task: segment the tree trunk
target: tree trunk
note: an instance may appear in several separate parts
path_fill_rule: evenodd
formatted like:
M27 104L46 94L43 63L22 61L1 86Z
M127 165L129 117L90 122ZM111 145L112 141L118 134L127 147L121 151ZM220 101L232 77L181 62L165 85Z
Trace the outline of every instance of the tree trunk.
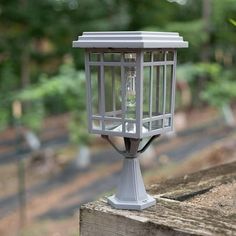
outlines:
M209 62L210 58L210 41L211 23L211 19L212 5L212 1L210 0L203 0L202 9L202 18L204 22L204 30L203 28L204 33L208 36L206 41L203 45L201 54L201 58L203 62Z
M29 45L26 40L25 44L23 44L22 52L21 57L21 87L24 88L30 84L30 72L29 68L30 58ZM20 0L21 8L24 10L26 10L27 6L27 0Z
M29 68L30 58L29 49L29 45L26 45L23 50L21 58L21 84L22 88L24 88L30 84L30 72Z

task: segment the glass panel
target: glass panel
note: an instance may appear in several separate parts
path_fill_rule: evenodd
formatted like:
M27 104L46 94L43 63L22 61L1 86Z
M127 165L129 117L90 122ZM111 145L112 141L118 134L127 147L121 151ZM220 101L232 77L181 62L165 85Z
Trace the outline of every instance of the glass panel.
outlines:
M106 131L121 132L122 132L122 126L120 121L112 121L108 120L110 121L104 121L105 129Z
M136 90L135 86L136 80L136 68L134 67L125 67L125 79L124 77L125 83L125 117L131 119L135 119L136 115Z
M105 110L106 114L104 115L111 117L121 117L121 69L120 67L106 66L104 68L104 73L105 101Z
M152 116L154 116L163 115L163 111L164 95L164 66L154 66L153 69L153 87L152 106Z
M92 129L97 130L101 130L102 129L101 122L100 120L93 120L92 123Z
M121 53L104 53L104 61L107 62L119 62L121 59Z
M167 65L166 68L166 102L165 113L168 114L166 113L171 113L171 107L172 91L172 86L173 70L173 66L169 65Z
M92 114L95 115L101 114L101 108L99 103L100 85L100 67L98 66L90 66L90 76L91 88L91 92L92 110Z
M149 122L145 122L144 124L143 122L142 133L146 133L150 131L150 127L151 123Z
M150 104L150 98L151 78L151 67L144 67L143 74L144 72L143 85L143 118L151 117L150 116L150 112L149 108Z
M152 121L152 130L161 129L163 126L163 120L154 120L156 121Z
M164 127L170 127L171 125L171 118L169 117L170 118L165 118L164 125Z
M101 59L100 53L90 53L89 56L89 60L94 62L102 60Z
M126 122L125 123L125 132L128 133L136 133L136 124L132 122L128 121Z
M166 52L167 54L167 61L173 61L174 59L174 52L172 51L168 51Z
M165 55L163 50L157 50L159 51L155 51L153 56L153 60L156 61L164 61L165 57L163 56Z
M151 62L151 52L144 52L144 62Z
M131 53L125 53L124 56L124 61L127 62L136 62L136 53L135 53L129 52Z

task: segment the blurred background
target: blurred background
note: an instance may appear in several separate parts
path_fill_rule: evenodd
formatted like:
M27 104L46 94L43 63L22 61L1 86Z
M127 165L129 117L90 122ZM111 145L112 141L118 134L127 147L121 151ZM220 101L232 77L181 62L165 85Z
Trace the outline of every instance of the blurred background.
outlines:
M87 134L85 103L85 83L83 49L72 49L72 42L85 31L116 31L125 30L174 31L179 32L190 45L188 49L178 51L177 85L175 126L176 132L160 137L140 159L146 185L230 161L236 160L236 130L235 126L236 100L236 0L230 0L117 0L21 0L17 1L1 0L0 5L0 235L25 235L36 236L41 235L66 236L78 235L79 219L79 206L84 203L112 193L116 186L121 166L122 157L98 136ZM118 145L122 145L122 140L114 139Z

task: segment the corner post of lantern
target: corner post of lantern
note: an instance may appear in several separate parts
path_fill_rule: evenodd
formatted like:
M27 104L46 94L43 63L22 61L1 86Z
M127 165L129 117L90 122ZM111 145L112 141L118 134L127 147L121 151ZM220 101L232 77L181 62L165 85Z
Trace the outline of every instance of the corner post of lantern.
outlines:
M143 50L139 49L137 56L137 63L136 61L137 69L137 73L136 88L137 94L139 94L142 96L137 96L136 99L136 101L138 109L136 109L137 124L137 132L140 137L142 134L142 129L141 131L142 125L142 119L143 113L142 115L143 107L143 79L142 81L143 75Z
M92 122L91 118L92 116L92 106L90 100L91 102L91 78L89 66L89 51L87 50L85 50L84 57L85 64L85 68L86 86L86 106L87 110L88 124L88 131L91 132L92 128L91 126Z
M175 93L176 48L187 48L189 43L182 40L178 33L148 32L123 32L84 32L82 36L79 36L78 40L73 42L73 47L85 48L85 64L87 91L87 105L89 129L89 133L99 134L111 144L124 158L122 171L116 194L112 196L108 197L108 203L116 208L123 209L142 210L155 204L155 199L146 193L139 164L138 155L146 150L153 140L162 134L173 130L173 125ZM124 150L119 150L110 138L111 136L118 136L124 138ZM150 138L142 148L141 144L142 138Z

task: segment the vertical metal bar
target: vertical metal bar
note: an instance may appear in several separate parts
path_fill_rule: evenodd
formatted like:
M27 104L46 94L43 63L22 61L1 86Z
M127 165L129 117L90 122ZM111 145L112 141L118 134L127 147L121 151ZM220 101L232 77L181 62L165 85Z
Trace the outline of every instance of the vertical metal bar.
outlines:
M104 55L105 54L101 53L101 60L100 77L100 95L101 99L100 102L101 102L100 104L102 120L102 129L104 132L105 128L105 123L104 119L105 113L105 80L104 75L105 77L104 70L104 65L103 63L104 59Z
M171 128L173 131L173 122L174 118L175 102L175 98L176 82L176 73L177 57L177 50L174 50L174 62L172 76L172 92L171 107Z
M156 110L155 113L156 111L156 116L160 114L157 113L160 113L159 109L160 93L160 80L161 82L160 77L160 66L155 66L156 70L156 79L155 77L156 81L156 89L155 87L156 91L156 97L155 101L156 105L155 103Z
M139 50L137 51L136 64L136 132L137 138L141 138L142 136L142 129L143 123L142 125L143 111L143 55L144 51L143 50Z
M165 62L164 69L164 83L163 88L164 86L163 91L163 99L164 97L163 104L163 122L162 126L163 124L162 128L166 127L165 126L165 118L166 102L166 79L167 75L166 77L167 71L167 67ZM167 55L167 51L165 51L164 60L166 63Z
M153 90L153 52L151 52L151 66L150 77L151 75L150 82L150 86L149 84L150 88L149 101L149 117L151 121L150 122L149 127L149 131L152 130L152 106Z
M121 56L121 93L122 99L121 97L122 101L122 134L124 137L125 133L125 122L126 108L125 103L126 105L126 96L125 87L126 89L125 84L126 86L125 76L124 59L124 53L122 53Z
M113 116L115 116L114 113L116 111L116 107L115 94L115 73L114 69L116 68L112 67L111 66L112 72L112 106Z
M86 82L86 92L87 100L86 98L87 106L86 104L88 116L88 129L90 133L92 129L92 106L91 89L91 73L89 63L89 51L86 50L85 53L85 66Z

